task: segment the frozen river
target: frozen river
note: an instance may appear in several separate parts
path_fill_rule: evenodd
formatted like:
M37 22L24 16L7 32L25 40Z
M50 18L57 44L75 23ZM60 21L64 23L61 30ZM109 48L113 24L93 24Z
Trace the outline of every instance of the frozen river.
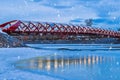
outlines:
M0 74L0 80L34 80L38 79L49 80L119 80L120 78L119 73L120 75L120 45L118 44L29 44L27 45L31 47L29 48L10 48L12 49L6 48L0 49L0 55L1 55L0 59L1 63Z

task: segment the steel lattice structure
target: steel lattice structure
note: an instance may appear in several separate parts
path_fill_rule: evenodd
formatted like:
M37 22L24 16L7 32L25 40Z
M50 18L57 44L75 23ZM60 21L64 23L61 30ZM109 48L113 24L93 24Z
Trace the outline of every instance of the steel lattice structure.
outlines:
M106 30L98 28L88 27L84 27L79 25L75 25L61 24L53 23L49 23L35 22L27 21L13 20L14 21L7 22L3 24L0 25L0 27L2 30L3 31L9 34L14 33L21 34L25 33L29 34L34 33L37 35L38 34L48 34L46 33L53 34L57 34L62 36L63 37L65 35L78 35L82 34L97 35L102 35L111 37L116 38L120 38L120 32L116 31Z

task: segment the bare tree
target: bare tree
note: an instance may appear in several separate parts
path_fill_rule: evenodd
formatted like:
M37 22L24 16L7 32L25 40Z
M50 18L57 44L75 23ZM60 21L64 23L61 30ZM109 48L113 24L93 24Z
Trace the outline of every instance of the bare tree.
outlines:
M86 26L92 26L93 22L93 20L91 19L87 19L85 20Z

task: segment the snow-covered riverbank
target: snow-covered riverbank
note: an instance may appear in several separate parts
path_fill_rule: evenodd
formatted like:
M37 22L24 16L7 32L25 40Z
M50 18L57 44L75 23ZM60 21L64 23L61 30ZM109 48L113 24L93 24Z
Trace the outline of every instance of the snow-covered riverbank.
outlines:
M4 48L17 47L21 47L25 46L23 42L20 40L16 38L11 36L4 32L0 29L0 48Z

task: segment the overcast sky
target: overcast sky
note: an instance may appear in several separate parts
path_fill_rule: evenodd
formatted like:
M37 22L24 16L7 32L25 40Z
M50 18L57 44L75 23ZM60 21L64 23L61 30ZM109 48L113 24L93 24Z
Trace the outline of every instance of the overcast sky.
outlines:
M2 23L8 21L17 19L18 20L36 21L49 22L66 23L75 23L80 24L84 23L84 20L90 18L92 18L94 22L94 26L111 29L116 29L120 27L120 0L0 0L0 23Z

